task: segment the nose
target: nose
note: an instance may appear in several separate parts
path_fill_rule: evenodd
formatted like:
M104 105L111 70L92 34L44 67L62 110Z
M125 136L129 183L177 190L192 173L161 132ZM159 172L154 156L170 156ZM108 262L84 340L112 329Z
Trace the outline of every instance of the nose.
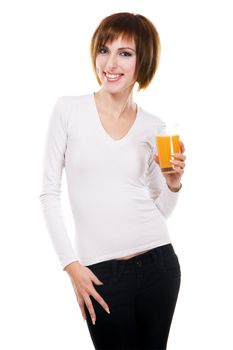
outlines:
M109 70L113 69L117 67L117 57L113 54L109 56L106 66L106 69Z

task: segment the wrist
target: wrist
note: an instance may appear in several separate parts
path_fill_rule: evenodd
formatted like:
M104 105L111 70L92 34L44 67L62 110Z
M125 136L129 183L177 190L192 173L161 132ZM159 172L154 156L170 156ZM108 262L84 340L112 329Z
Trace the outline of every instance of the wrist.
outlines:
M77 268L78 266L79 268L80 264L78 261L74 261L65 266L63 270L67 272L69 274L74 272Z
M172 187L167 184L168 188L173 192L179 192L182 187L182 183L180 183L179 187Z

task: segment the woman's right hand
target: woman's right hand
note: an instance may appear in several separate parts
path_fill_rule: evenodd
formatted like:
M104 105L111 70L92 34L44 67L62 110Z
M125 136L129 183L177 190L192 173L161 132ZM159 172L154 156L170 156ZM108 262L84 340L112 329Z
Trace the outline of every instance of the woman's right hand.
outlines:
M76 298L80 307L82 315L84 320L86 320L86 316L84 307L84 303L85 303L90 314L93 323L95 325L96 317L92 302L90 298L90 295L104 308L106 312L110 313L108 305L94 287L92 282L98 285L103 284L91 270L87 267L82 265L79 262L75 261L65 267L63 271L66 271L70 277L76 296Z

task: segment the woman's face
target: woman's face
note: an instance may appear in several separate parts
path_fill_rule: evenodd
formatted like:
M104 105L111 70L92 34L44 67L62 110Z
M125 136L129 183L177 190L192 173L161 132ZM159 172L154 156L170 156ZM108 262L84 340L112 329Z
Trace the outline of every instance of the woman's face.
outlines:
M135 82L136 54L136 49L134 41L123 40L122 37L119 37L111 43L107 42L104 46L100 47L99 51L96 58L96 69L98 76L102 83L102 87L110 93L115 93L130 91L133 86Z

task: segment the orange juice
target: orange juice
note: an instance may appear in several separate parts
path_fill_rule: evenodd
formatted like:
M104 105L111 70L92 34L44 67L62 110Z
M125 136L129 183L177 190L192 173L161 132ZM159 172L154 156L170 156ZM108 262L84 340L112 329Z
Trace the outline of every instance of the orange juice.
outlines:
M164 173L171 173L175 172L174 167L173 169L173 164L169 161L173 159L174 158L170 155L173 153L178 153L182 150L180 150L179 135L157 135L156 138L157 151L159 159L159 165L160 163L161 171Z

